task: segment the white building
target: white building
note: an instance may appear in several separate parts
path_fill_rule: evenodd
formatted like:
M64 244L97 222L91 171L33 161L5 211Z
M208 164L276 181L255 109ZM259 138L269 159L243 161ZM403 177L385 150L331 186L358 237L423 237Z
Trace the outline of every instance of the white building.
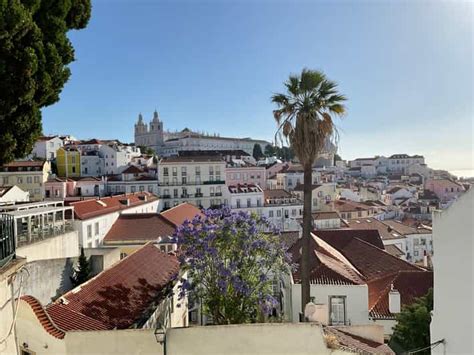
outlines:
M286 190L276 189L272 190L264 190L264 208L262 214L276 227L283 231L297 231L301 229L299 219L301 219L303 214L303 202Z
M330 203L336 199L336 183L323 183L321 184L316 184L312 185L312 210L313 212L317 211L330 210L332 209ZM304 198L304 184L297 184L292 192L301 200L305 199Z
M446 210L435 213L433 218L434 244L437 253L433 259L435 276L434 281L434 304L433 317L431 323L431 344L444 339L444 343L431 349L432 354L474 354L474 348L473 301L474 297L472 280L474 280L473 250L474 227L473 223L474 209L474 191L471 189L461 197Z
M277 184L277 189L283 189L288 191L292 191L297 185L304 183L304 171L302 166L298 165L292 165L285 169L284 169L276 174ZM319 184L321 181L321 172L313 170L312 175L312 184Z
M29 200L29 192L27 191L23 191L22 189L15 185L11 186L0 186L0 206L2 205L9 204L13 204L19 202L28 202Z
M117 219L120 214L141 213L154 213L158 212L159 199L155 196L146 192L132 194L120 195L98 199L92 199L70 203L74 208L74 213L76 217L74 222L79 235L79 241L80 245L86 248L96 248L102 244L103 239Z
M125 194L145 191L158 196L158 179L154 170L147 172L133 165L130 165L118 175L106 178L106 190L108 194Z
M35 143L31 155L34 157L41 158L47 160L54 160L56 157L56 153L59 148L63 146L63 140L57 136L41 136Z
M169 157L161 159L158 165L158 169L159 193L162 199L162 203L161 208L169 208L184 202L188 202L196 206L201 206L207 208L228 203L227 189L225 185L225 176L226 162L219 156L210 156L200 155L198 156L185 156Z

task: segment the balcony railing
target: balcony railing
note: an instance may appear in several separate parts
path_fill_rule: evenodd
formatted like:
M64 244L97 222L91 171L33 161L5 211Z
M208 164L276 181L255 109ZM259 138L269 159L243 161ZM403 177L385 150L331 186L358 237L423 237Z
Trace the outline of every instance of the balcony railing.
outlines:
M170 182L164 182L162 181L158 182L158 186L184 186L203 185L213 185L217 184L222 185L220 184L225 184L225 180L215 180L211 181L209 180L207 181L186 181L184 184L182 181Z
M23 230L19 232L16 239L18 248L27 245L31 244L50 238L74 231L74 224L70 221L66 220L60 224L52 225L54 224L44 226L43 228L31 227L30 233L28 230Z
M4 265L9 261L14 258L15 254L14 226L14 220L13 216L2 214L0 217L0 268Z

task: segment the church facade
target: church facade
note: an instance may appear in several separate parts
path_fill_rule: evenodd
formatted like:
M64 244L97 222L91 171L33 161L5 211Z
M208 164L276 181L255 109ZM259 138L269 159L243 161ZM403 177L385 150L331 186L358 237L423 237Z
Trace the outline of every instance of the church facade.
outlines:
M164 145L163 128L163 122L160 121L157 111L155 111L152 119L149 124L144 123L142 114L139 114L138 121L135 125L135 129L134 140L136 146L143 146L151 148L156 152L159 153Z
M135 145L148 147L153 149L156 153L162 156L169 156L178 155L180 151L200 151L223 150L241 150L252 155L254 144L260 144L262 152L270 142L248 138L241 138L221 137L217 135L212 135L194 132L186 128L179 132L165 132L163 128L163 123L159 118L158 112L154 111L153 118L149 124L144 123L141 113L138 118L138 122L135 125Z

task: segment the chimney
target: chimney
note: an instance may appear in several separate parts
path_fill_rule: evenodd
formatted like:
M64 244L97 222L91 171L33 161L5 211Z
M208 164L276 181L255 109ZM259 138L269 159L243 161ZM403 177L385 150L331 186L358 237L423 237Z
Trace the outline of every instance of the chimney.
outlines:
M392 283L391 288L391 289L389 293L389 312L393 314L400 313L401 309L401 303L400 294L396 289L395 291L394 287Z
M121 199L119 200L121 204L125 205L126 206L130 206L130 199L126 198L127 199Z

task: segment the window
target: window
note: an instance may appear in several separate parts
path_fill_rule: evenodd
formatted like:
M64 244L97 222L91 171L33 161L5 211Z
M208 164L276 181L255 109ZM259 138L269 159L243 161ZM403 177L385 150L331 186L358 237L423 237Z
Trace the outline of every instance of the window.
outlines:
M139 191L142 192L145 190L144 186L142 185L139 186Z
M169 174L169 168L167 167L163 167L163 176L168 176Z
M76 171L75 166L72 166L72 173L75 173Z
M177 176L177 167L172 167L172 172L173 176Z
M201 172L200 170L200 166L196 166L195 169L195 174L196 176L200 176Z
M187 167L181 167L181 174L182 176L186 176L187 173L186 168Z
M23 178L21 177L17 177L17 182L18 184L22 184L23 182Z
M95 230L95 234L96 236L99 235L99 222L95 222L94 228Z
M122 259L126 257L128 255L126 253L122 252L120 254L120 259Z
M174 198L178 198L178 189L174 189L173 192L173 194Z
M259 197L257 200L257 207L261 207L261 201Z
M281 214L281 210L277 210L277 217L281 217L282 213Z
M148 191L149 193L153 193L153 186L151 185L148 186Z
M133 185L131 187L131 192L134 193L136 192L136 187L137 186Z
M345 325L345 296L330 296L330 312L329 316L331 324L332 325Z
M296 217L296 210L294 209L292 209L292 217Z
M8 185L9 179L8 177L3 177L3 185Z
M251 207L251 199L249 198L247 198L247 207Z
M40 180L38 176L35 176L34 179L34 183L39 183L39 179Z
M274 217L274 211L270 210L269 213L269 217L272 218Z
M317 200L317 198L313 198L313 206L317 206L318 205Z
M90 224L88 225L87 226L87 238L92 238L92 225Z
M215 195L214 188L215 187L210 187L210 196L214 196Z
M241 207L240 199L237 199L236 202L236 207L239 208Z

